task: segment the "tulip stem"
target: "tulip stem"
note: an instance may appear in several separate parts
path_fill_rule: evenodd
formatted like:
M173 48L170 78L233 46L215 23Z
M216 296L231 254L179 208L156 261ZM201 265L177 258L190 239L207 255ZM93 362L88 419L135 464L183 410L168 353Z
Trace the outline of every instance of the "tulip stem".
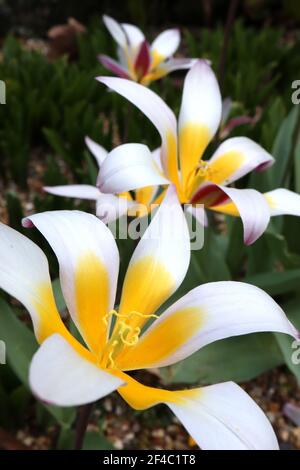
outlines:
M82 406L78 408L77 421L76 419L75 437L74 450L81 450L82 448L84 439L88 424L94 404L95 403L91 403Z

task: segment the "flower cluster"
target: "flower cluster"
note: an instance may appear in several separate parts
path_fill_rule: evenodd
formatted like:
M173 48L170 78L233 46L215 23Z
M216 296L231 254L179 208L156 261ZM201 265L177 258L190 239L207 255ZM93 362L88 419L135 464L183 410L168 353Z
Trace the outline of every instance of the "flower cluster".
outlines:
M246 137L233 137L223 141L208 160L203 158L204 153L220 125L222 113L222 102L218 83L210 65L204 60L198 60L192 67L185 79L178 125L174 114L158 95L144 86L125 79L110 77L98 77L97 79L135 104L151 121L157 129L162 139L162 147L151 153L146 146L139 144L124 144L111 151L108 155L95 142L87 141L90 149L97 159L100 170L97 184L100 191L91 186L64 186L44 188L53 194L97 200L99 213L102 204L109 203L113 209L108 215L106 221L122 215L133 207L141 205L145 208L151 210L151 203L158 204L163 200L163 194L158 191L159 186L165 187L171 183L175 185L181 203L190 203L193 207L189 209L201 224L207 225L206 209L242 218L244 230L244 240L246 244L251 244L259 238L267 227L271 216L276 216L286 214L300 216L300 195L284 188L278 188L264 194L252 189L236 189L232 184L253 170L264 171L274 163L274 158L258 144ZM123 205L118 202L118 195L122 198Z
M263 195L254 189L237 189L231 184L249 172L266 170L275 160L260 145L245 137L227 138L214 152L209 160L203 156L220 126L222 110L222 100L217 80L207 60L170 59L180 43L178 30L169 30L159 35L150 48L141 31L133 25L121 24L106 16L104 22L119 47L120 64L105 56L100 57L102 63L122 78L102 77L98 80L136 105L152 122L161 136L161 147L152 152L144 145L128 142L108 152L89 138L85 139L99 166L98 187L83 185L45 187L46 191L56 195L96 200L98 209L107 202L119 212L108 213L105 222L125 214L131 209L140 205L146 208L140 216L151 210L151 202L160 206L136 247L128 267L121 292L120 303L115 303L119 268L119 254L113 235L103 221L93 215L78 211L51 211L32 215L23 220L24 227L35 227L45 237L58 259L61 287L69 313L81 336L82 342L69 332L58 313L52 289L47 260L43 252L31 240L4 224L0 224L0 287L20 301L30 313L39 347L31 362L29 380L33 393L41 400L59 406L83 405L97 400L116 390L133 409L142 410L162 403L168 406L202 449L278 449L278 443L271 425L259 407L239 386L231 382L184 390L172 391L153 388L140 383L130 374L133 370L165 367L177 363L212 342L243 334L266 331L281 332L298 339L298 333L277 303L267 294L255 286L235 281L214 282L198 286L165 309L164 304L177 290L186 276L190 261L189 232L181 204L191 202L191 211L201 224L207 224L205 209L242 217L245 244L253 243L265 231L271 215L290 214L300 215L300 196L281 187ZM158 95L143 86L177 68L190 68L185 79L178 124L174 114Z

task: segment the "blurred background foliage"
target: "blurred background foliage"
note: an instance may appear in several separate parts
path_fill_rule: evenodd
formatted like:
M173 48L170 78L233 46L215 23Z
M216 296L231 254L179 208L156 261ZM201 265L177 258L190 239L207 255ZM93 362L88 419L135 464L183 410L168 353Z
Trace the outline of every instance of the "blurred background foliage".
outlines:
M228 10L229 0L189 0L181 1L155 0L150 1L144 0L93 0L86 0L82 2L70 0L14 0L1 0L0 4L1 12L0 34L12 31L23 34L44 36L48 28L54 24L64 22L68 16L72 16L86 24L95 18L99 13L104 11L120 20L126 19L126 21L138 24L143 28L149 25L158 27L165 26L169 23L175 23L179 25L200 26L213 26L218 22L223 22ZM281 24L283 20L288 26L300 23L300 7L297 1L293 0L241 0L238 7L238 15L244 17L247 22L259 26L263 24Z
M147 119L123 99L107 90L94 80L95 76L107 73L96 60L98 53L115 54L115 46L101 22L101 13L110 14L120 20L139 24L151 39L162 29L174 24L180 26L183 38L179 53L187 57L204 57L211 60L215 71L222 81L223 98L230 97L233 103L230 118L242 115L257 117L253 122L235 128L231 135L247 135L258 142L274 155L277 163L267 173L249 175L238 182L240 187L252 187L265 191L281 186L300 192L300 167L299 106L293 106L291 100L291 83L299 78L300 68L300 1L250 0L240 2L230 36L222 69L221 59L224 55L224 30L229 2L220 0L196 2L191 0L169 2L165 0L117 2L88 0L84 2L49 0L0 0L0 32L1 38L0 79L5 81L7 89L6 106L0 106L0 159L1 219L22 232L20 220L28 212L72 208L94 211L93 204L54 197L43 193L42 186L71 183L95 183L97 172L94 160L85 147L84 136L89 135L109 150L123 141L145 143L153 149L159 145L159 136ZM171 301L201 283L232 279L250 282L264 289L280 303L293 322L300 328L300 218L284 217L273 219L264 235L252 247L243 246L241 222L234 218L215 216L205 234L205 248L192 254L191 266L186 279ZM34 416L40 425L58 422L57 448L69 448L73 438L74 409L62 410L35 402L28 391L27 374L31 357L37 346L24 310L3 294L0 300L0 338L7 343L8 367L0 367L0 426L15 428L23 419L29 404L34 407ZM160 378L162 384L206 384L227 380L248 380L269 369L285 363L300 381L300 369L291 364L291 340L283 336L266 333L224 340L206 347L181 364L163 369ZM86 32L76 35L72 54L58 54L55 58L47 56L47 30L54 25L66 22L70 15L86 25ZM152 86L176 113L179 109L184 72L170 75ZM50 249L36 231L25 232L47 252L53 279L58 275L57 264ZM119 241L122 277L134 246L133 242ZM105 437L92 433L86 437L85 448L111 448ZM59 308L63 314L65 308L58 282L53 281Z

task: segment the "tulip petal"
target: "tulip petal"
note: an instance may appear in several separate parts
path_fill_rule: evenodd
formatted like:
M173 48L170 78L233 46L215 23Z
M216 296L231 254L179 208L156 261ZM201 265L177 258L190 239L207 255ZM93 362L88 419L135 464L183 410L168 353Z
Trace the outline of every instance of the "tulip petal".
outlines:
M154 125L160 134L162 141L162 164L166 175L176 184L178 183L177 145L177 124L175 116L171 110L158 95L144 86L129 80L121 79L114 77L97 77L97 80L115 91L127 99L143 112Z
M138 78L139 79L146 75L149 69L150 65L150 53L149 46L146 40L141 44L141 45L136 57L134 65L135 72Z
M227 185L239 179L248 173L254 170L258 170L260 171L270 167L274 162L274 158L259 145L250 139L245 137L234 137L228 139L221 144L208 162L209 179L212 183Z
M99 190L94 186L82 184L76 185L70 185L56 186L50 187L52 186L47 186L43 187L44 191L51 194L59 196L74 198L92 200L96 200L99 198L100 194Z
M40 343L51 334L58 332L64 335L69 335L58 313L53 294L49 272L47 258L39 247L26 237L4 224L0 223L0 287L12 296L19 300L26 308L30 314L33 324L36 337Z
M122 385L123 381L119 378L101 369L91 362L80 355L64 338L55 333L46 340L33 357L30 368L29 377L30 386L37 398L49 404L60 406L70 406L83 405L97 400L109 394Z
M132 209L138 207L138 204L124 197L116 196L112 194L101 194L97 201L96 210L96 214L100 219L103 223L107 224L113 222L127 213L129 209Z
M120 64L110 57L106 55L100 54L99 56L98 54L98 59L104 67L112 72L118 76L118 77L127 79L131 77L127 70L124 66Z
M205 227L209 226L208 225L208 220L206 212L203 206L199 204L200 205L194 206L189 206L187 207L187 211L194 217L195 217L199 224Z
M268 192L264 194L270 209L271 216L286 215L291 215L300 216L300 195L284 188L279 188L272 191Z
M161 148L159 147L157 148L150 153L152 153L152 157L154 160L156 164L160 170L161 171L163 171L161 161Z
M107 15L103 15L103 21L106 27L115 41L117 42L117 44L123 48L127 48L127 40L125 32L121 25L115 20L111 17Z
M198 60L189 71L185 79L181 106L179 118L179 152L180 166L183 182L186 182L191 172L194 171L208 144L216 132L220 123L222 110L222 101L219 86L216 78L211 68L205 60Z
M207 183L201 186L197 192L192 198L192 203L203 203L212 210L226 214L233 215L238 215L241 217L244 229L244 243L247 245L254 243L264 232L268 225L270 217L270 211L268 205L264 196L256 190L250 189L239 189ZM228 200L233 202L227 202Z
M196 59L182 59L178 58L178 59L171 58L171 59L161 63L142 78L141 83L147 86L150 82L157 80L174 71L184 69L188 69L192 67L196 61Z
M89 150L95 158L98 164L99 169L100 168L102 164L106 157L107 157L108 153L105 148L97 143L87 136L85 138L85 142Z
M152 68L154 68L161 62L170 57L175 53L179 46L180 42L180 31L177 29L169 29L159 34L153 42L151 46L152 58L153 56L152 63Z
M140 339L137 345L127 350L120 360L118 357L118 366L124 370L145 368L162 367L179 362L210 343L226 338L250 333L271 331L285 333L297 338L299 337L298 331L289 321L280 307L271 297L262 290L252 285L244 283L231 281L222 281L202 285L192 290L165 311L150 327Z
M230 115L232 109L233 103L231 98L230 97L226 97L222 102L222 111L221 120L221 124L223 127L226 123Z
M177 197L175 188L170 186L166 195L149 226L145 232L133 254L125 277L119 310L121 314L129 314L133 312L138 312L143 315L152 315L172 294L179 287L185 276L190 262L190 250L189 233L185 217ZM137 326L142 326L148 318L141 316L133 315L133 323Z
M115 297L119 263L119 256L115 241L109 229L95 216L80 211L53 211L32 215L24 220L24 226L36 226L47 240L58 258L60 269L60 277L63 294L69 311L72 318L89 348L97 354L106 343L107 335L107 325L103 318L113 308Z
M278 443L272 426L259 406L249 396L243 389L233 382L226 382L201 388L177 392L177 399L182 398L182 403L166 403L181 422L188 432L203 450L279 450Z
M136 189L148 186L169 184L169 182L161 173L160 169L156 164L148 147L142 144L123 144L111 151L102 165L97 184L101 192L117 194Z
M171 391L157 389L143 385L124 374L125 385L118 388L118 392L131 407L138 410L143 410L162 403L167 405L173 412L202 450L278 450L278 445L275 434L267 418L258 406L239 386L232 382L227 382L200 388L187 390Z
M149 186L142 188L135 191L135 200L138 201L141 206L145 206L145 208L153 202L158 191L158 187L156 186ZM144 210L141 211L147 214L149 212Z
M128 44L132 53L134 58L143 41L145 41L145 37L143 33L137 26L130 24L126 23L122 23L122 26L126 34L128 40Z
M123 47L118 46L117 51L118 62L117 63L128 73L129 77L123 77L125 78L129 78L135 80L135 78L132 73L133 68L132 65L132 59L128 50L128 48L126 49L121 48Z
M165 68L167 72L165 73L169 73L177 70L186 69L190 69L197 61L197 59L176 58L171 58L165 62L159 67L157 68L163 67Z

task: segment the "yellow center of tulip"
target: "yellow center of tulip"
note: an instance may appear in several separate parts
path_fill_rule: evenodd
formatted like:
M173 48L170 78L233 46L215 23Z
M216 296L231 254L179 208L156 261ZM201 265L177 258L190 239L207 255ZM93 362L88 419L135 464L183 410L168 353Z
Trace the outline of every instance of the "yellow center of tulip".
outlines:
M196 168L191 171L188 176L185 184L184 193L187 200L189 200L195 191L205 182L213 179L212 171L209 166L208 162L201 160L200 161Z
M139 336L141 332L141 328L137 326L132 326L132 323L135 317L150 318L158 318L158 315L147 315L133 311L128 314L120 314L115 310L111 310L103 319L106 325L108 325L109 318L115 316L117 320L110 338L103 351L100 361L100 366L107 369L116 369L115 360L118 354L127 347L131 347L136 345L139 339Z

